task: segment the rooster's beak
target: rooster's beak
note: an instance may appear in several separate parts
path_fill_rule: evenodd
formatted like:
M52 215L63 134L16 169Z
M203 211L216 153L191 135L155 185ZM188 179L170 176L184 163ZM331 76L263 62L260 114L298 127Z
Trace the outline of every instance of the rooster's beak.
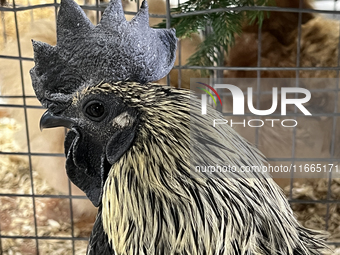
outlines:
M62 127L71 128L74 123L74 121L72 121L72 119L66 117L60 116L55 115L50 112L47 110L42 116L40 120L40 130L47 128Z

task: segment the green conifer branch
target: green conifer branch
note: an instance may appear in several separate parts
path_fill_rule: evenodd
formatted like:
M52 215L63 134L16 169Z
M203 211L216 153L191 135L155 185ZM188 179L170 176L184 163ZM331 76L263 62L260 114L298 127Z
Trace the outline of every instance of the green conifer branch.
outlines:
M263 6L274 5L274 0L195 0L189 0L170 10L172 14L193 13L193 15L178 17L173 17L171 20L171 27L176 28L176 35L180 38L190 37L194 33L204 32L208 26L212 29L212 33L197 47L196 51L189 59L187 65L196 66L212 66L219 62L218 56L225 53L224 52L228 53L228 49L234 42L236 34L241 34L242 30L242 27L245 23L252 24L257 21L261 25L265 16L269 13L257 10L239 11L231 9L227 11L213 12L197 14L196 11L210 10L223 8ZM156 26L159 28L166 28L166 20Z

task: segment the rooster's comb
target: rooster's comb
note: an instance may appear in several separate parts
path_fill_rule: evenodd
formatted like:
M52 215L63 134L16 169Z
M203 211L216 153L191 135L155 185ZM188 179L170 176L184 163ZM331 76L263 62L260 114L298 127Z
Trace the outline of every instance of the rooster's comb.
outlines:
M71 0L62 0L57 20L57 46L51 46L45 43L33 41L35 67L31 71L33 86L39 100L47 107L49 102L57 100L65 101L67 96L81 86L91 83L125 81L136 81L142 83L158 80L168 74L174 63L177 40L174 29L153 29L149 27L148 2L143 2L139 11L131 21L126 21L122 7L121 0L111 0L101 19L100 23L96 26L92 24L78 4Z

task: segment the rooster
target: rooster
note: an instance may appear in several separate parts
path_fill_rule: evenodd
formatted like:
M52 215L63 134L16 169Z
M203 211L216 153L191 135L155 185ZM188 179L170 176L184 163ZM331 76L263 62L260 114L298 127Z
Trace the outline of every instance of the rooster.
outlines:
M208 114L201 115L201 103L192 92L150 83L165 76L174 64L177 40L173 29L151 29L148 24L148 2L143 2L137 15L129 22L125 20L120 0L112 0L103 15L101 22L96 26L92 25L80 7L72 0L62 0L57 23L57 45L53 47L45 43L33 41L35 67L31 71L33 87L38 99L47 110L40 120L41 129L64 126L69 129L65 139L66 171L71 181L82 190L99 210L89 242L87 254L196 254L303 255L320 254L326 247L322 234L302 227L295 218L287 200L279 188L268 175L260 171L242 171L246 168L260 167L265 163L262 154L226 124L216 128L211 124L214 119L221 119L222 115L212 108L208 108ZM201 166L224 165L223 171L207 171Z

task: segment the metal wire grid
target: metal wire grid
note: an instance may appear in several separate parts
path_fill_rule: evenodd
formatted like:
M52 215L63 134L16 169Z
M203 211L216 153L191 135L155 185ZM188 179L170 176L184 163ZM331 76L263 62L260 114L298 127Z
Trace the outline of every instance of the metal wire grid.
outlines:
M27 109L41 108L42 107L27 104L26 100L34 97L26 95L23 77L23 61L33 61L32 58L22 57L21 52L17 13L22 11L48 7L54 7L57 14L59 4L56 0L51 4L46 4L27 6L17 6L14 0L11 7L0 7L1 15L5 12L13 12L14 14L18 52L18 56L14 56L0 55L1 61L12 60L17 60L20 65L20 71L22 86L22 95L23 105L4 104L0 104L1 107L23 108L25 120L28 152L4 152L0 151L0 155L15 155L28 156L29 162L31 186L31 194L0 194L0 196L13 197L25 197L32 198L34 218L35 236L9 236L1 234L1 221L0 224L0 254L3 254L2 245L2 239L9 238L34 239L38 255L39 251L39 240L71 240L73 248L72 254L76 253L74 242L78 240L87 240L86 236L82 238L74 237L73 224L72 199L86 199L85 197L71 195L71 189L69 184L69 195L39 195L34 193L34 186L32 164L32 156L41 156L64 157L64 154L48 153L39 153L31 152L27 116ZM181 87L182 70L189 69L204 69L212 71L216 77L222 76L225 70L257 71L257 92L258 97L269 92L261 92L261 71L296 71L296 86L299 86L299 71L336 70L338 81L335 89L330 89L314 90L318 92L327 92L334 91L336 94L334 112L330 113L313 114L313 116L329 116L333 118L332 133L331 158L319 158L314 160L328 162L339 162L340 159L334 157L335 143L335 131L337 127L337 123L336 119L340 115L337 111L338 98L339 84L340 60L340 53L338 57L338 63L336 67L300 67L300 60L301 21L302 13L322 13L326 14L339 15L340 11L326 11L318 10L269 7L255 7L251 10L261 10L281 12L294 12L299 14L297 54L296 67L261 67L261 42L258 48L258 56L257 67L238 67L216 66L204 67L183 65L183 60L181 60L181 48L179 45L179 64L173 68L178 70L178 86ZM35 203L36 198L47 198L62 198L69 199L72 230L71 237L38 236ZM292 192L294 177L293 172L290 187L290 203L298 203L302 204L319 203L327 205L326 222L326 228L328 228L329 208L331 204L340 204L340 201L330 200L331 188L330 186L332 178L331 172L329 176L327 200L300 200L292 198ZM296 130L294 127L292 146L292 158L269 158L268 161L289 161L293 164L295 162L310 161L310 158L295 158L295 154L296 146L295 142L296 136ZM185 16L193 14L170 14L170 0L166 0L166 15L162 15L150 14L150 17L155 17L167 19L167 26L169 29L171 18ZM88 5L86 0L82 6L83 10L92 10L96 11L96 21L99 21L101 13L105 8L106 5L97 0L94 6ZM196 14L225 11L234 11L249 10L249 8L224 8L220 9L208 10L197 12ZM294 113L290 115L295 118L301 116L295 107ZM19 96L4 96L0 95L0 99L12 98L16 98ZM259 136L257 128L255 136L255 143L258 143ZM258 38L258 42L262 41L262 33L259 29ZM167 76L167 84L170 85L170 76ZM140 5L139 0L137 0L137 12ZM257 110L259 106L260 100L257 100ZM337 241L330 244L340 245ZM126 12L134 16L135 12ZM300 8L302 5L302 0L300 0ZM340 41L339 43L339 53L340 51ZM6 38L6 32L3 36ZM334 0L334 4L338 1Z

